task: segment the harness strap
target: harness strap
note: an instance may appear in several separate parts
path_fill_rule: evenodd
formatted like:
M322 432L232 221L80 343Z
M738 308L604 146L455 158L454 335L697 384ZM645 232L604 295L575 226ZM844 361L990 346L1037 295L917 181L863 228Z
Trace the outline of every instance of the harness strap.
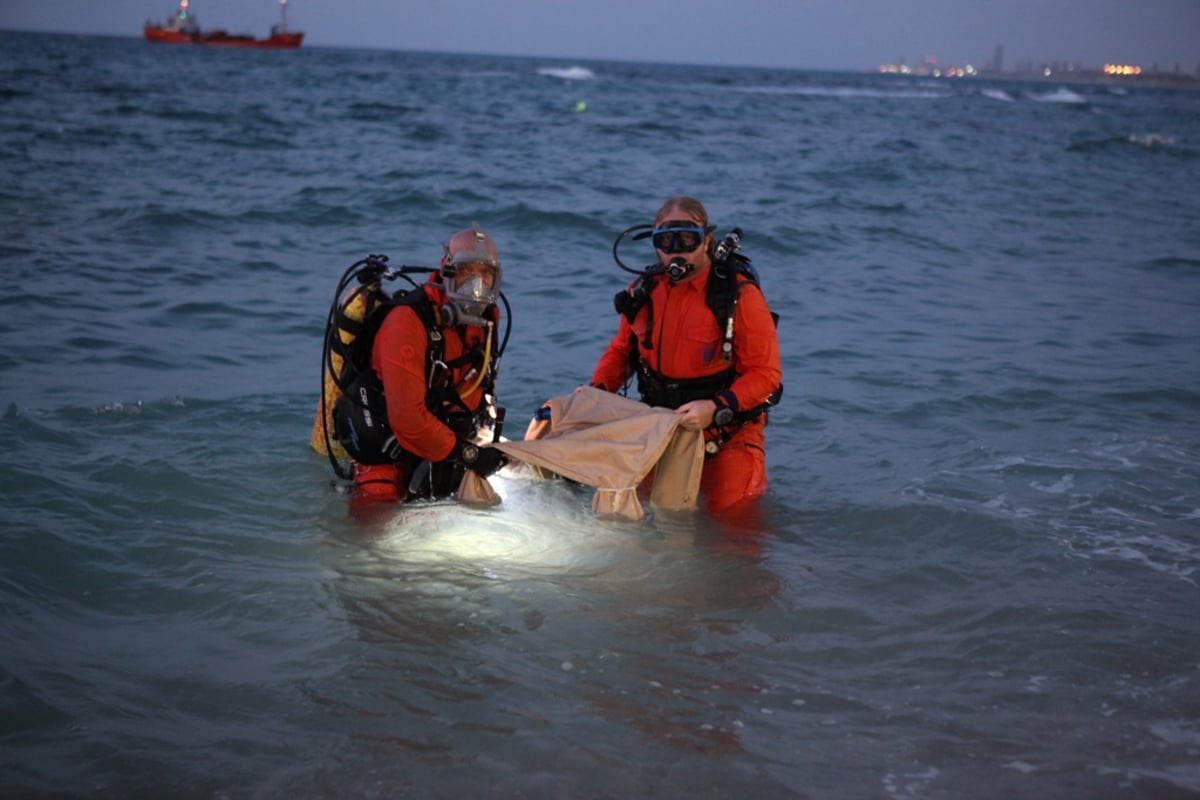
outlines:
M722 337L721 352L728 369L713 375L690 379L673 379L651 369L641 357L636 342L630 349L633 366L638 378L638 390L644 402L656 406L677 408L690 401L711 398L730 387L738 376L732 366L736 308L743 284L748 282L760 287L757 273L747 257L732 253L725 261L714 262L705 291L705 301L713 314ZM709 427L717 433L706 445L706 456L711 457L745 425L758 420L780 401L782 390L781 385L766 401L752 408L740 411L725 425ZM615 300L618 310L632 320L641 309L648 305L646 330L643 339L643 350L652 349L654 303L650 298L657 276L650 276L645 279L650 285L640 291L620 293ZM777 325L778 315L771 311L772 321Z
M713 375L689 379L672 379L651 369L640 357L637 365L638 389L645 402L651 405L675 409L693 400L710 398L718 392L729 387L737 376L732 368Z

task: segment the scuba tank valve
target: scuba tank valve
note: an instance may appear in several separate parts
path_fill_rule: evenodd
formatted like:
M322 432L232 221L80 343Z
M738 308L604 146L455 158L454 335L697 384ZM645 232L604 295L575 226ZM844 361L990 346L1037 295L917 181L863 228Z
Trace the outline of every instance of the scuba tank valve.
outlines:
M729 233L717 246L714 253L714 261L723 262L733 253L740 249L740 242L744 232L739 228L734 226Z

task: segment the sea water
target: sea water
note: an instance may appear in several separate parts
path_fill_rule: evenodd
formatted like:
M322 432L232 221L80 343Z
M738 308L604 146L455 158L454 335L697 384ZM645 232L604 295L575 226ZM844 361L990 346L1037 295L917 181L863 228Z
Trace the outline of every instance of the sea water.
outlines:
M0 33L0 515L0 794L16 797L183 798L466 797L1189 798L1200 792L1200 92L1129 86L933 80L874 75L315 48L270 52L155 46L138 40ZM617 322L611 298L630 278L611 259L612 240L680 191L701 198L722 233L738 225L779 323L786 391L768 426L769 491L756 521L656 512L638 523L594 518L587 488L507 474L495 482L504 503L486 511L444 502L356 515L308 440L318 394L322 331L338 276L358 257L386 253L394 264L435 265L448 236L476 220L498 241L513 324L498 391L516 438L539 403L585 382ZM637 267L651 259L635 245L622 256Z

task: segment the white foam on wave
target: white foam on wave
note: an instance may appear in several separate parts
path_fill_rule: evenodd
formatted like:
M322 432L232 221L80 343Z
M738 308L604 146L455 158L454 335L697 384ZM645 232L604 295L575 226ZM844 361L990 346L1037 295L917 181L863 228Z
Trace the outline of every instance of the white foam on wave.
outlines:
M1005 471L1012 467L1021 466L1025 465L1029 463L1025 457L1021 456L1006 456L999 458L995 464L989 468L993 471Z
M1127 138L1129 142L1138 145L1148 148L1152 148L1177 145L1178 141L1178 137L1152 133L1145 134L1130 134Z
M1032 99L1038 102L1082 105L1088 102L1085 97L1073 91L1066 88L1060 88L1051 92L1030 95Z
M1148 727L1151 733L1167 744L1192 748L1200 748L1200 728L1193 721L1175 720L1169 720L1153 723Z
M1068 493L1074 487L1074 476L1068 472L1053 483L1045 483L1036 481L1030 482L1030 487L1038 491L1049 494L1060 495Z
M1004 91L999 89L985 89L980 93L984 96L996 100L1006 102L1012 102L1015 100L1011 95Z
M578 66L573 66L569 67L543 67L536 70L539 75L567 80L593 80L597 77L594 72L586 67Z
M882 777L883 788L886 795L893 798L905 798L925 795L929 788L940 775L940 770L935 767L929 767L923 770L903 773L889 772Z
M1145 779L1169 783L1187 792L1193 792L1200 793L1200 766L1190 763L1166 766L1161 769L1139 768L1120 769L1106 765L1095 765L1094 767L1099 774L1120 775L1127 779Z
M1075 535L1074 553L1089 558L1107 558L1139 565L1155 572L1177 578L1191 585L1196 585L1197 564L1200 559L1200 553L1191 543L1175 538L1170 534L1151 530L1139 533L1112 533L1084 526L1079 531L1083 538ZM1097 516L1115 516L1110 509L1097 509Z

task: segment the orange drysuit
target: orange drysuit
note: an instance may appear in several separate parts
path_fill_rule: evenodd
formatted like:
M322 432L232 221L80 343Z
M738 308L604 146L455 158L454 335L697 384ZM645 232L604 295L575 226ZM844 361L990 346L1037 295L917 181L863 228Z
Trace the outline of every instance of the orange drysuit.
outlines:
M664 278L656 280L647 302L637 313L632 324L621 314L618 331L601 357L590 382L615 393L634 372L633 352L642 363L671 382L716 375L733 366L734 378L723 396L736 398L735 412L749 410L763 403L783 382L777 334L767 303L758 287L739 273L739 295L735 315L732 364L724 362L721 351L723 330L705 300L707 283L712 274L712 267L677 285ZM701 483L706 509L715 512L767 492L764 446L765 415L745 424L705 463ZM705 432L706 439L715 439L719 433L711 428ZM653 325L647 347L647 324Z
M426 405L429 377L428 332L416 309L401 304L389 312L380 327L373 344L371 365L381 379L386 400L389 427L403 450L434 463L448 459L455 448L458 435ZM357 488L373 500L402 500L406 498L408 476L399 463L370 466L354 463L354 475ZM442 408L443 415L474 412L483 403L484 391L477 372L483 366L474 362L450 367L436 367L435 382L449 381L463 402ZM459 326L454 328L439 327L444 340L442 363L452 365L466 352L481 348L488 333L478 326ZM448 300L438 284L427 283L422 287L436 309Z

